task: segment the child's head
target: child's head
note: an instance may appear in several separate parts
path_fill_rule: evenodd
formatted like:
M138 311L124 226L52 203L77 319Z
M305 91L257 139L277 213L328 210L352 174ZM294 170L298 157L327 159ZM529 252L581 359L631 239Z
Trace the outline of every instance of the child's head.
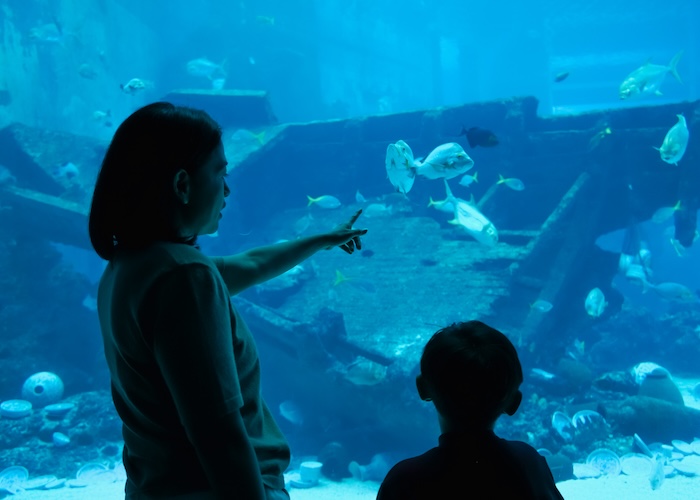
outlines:
M518 388L523 380L522 369L516 350L508 338L499 331L479 321L469 321L450 325L436 332L425 346L420 364L420 374L417 378L417 388L422 399L433 402L441 417L449 422L491 427L502 413L514 414L518 407L522 396Z

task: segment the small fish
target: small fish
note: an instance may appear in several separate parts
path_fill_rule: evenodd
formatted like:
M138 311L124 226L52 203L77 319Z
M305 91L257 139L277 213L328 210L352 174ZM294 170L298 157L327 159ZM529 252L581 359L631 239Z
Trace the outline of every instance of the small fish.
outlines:
M605 299L603 292L597 287L591 290L588 294L585 300L585 307L587 314L593 317L600 317L604 311L608 304Z
M30 29L29 34L29 39L34 42L52 44L61 44L64 39L63 31L58 23L49 23Z
M683 83L677 71L677 65L684 51L679 51L672 59L668 66L658 65L652 64L648 62L638 68L628 75L622 83L619 90L619 97L623 100L652 94L661 95L659 88L665 79L667 74L671 73L678 82Z
M478 174L478 172L474 172L474 175L466 174L460 179L459 184L465 187L469 187L472 183L476 183L478 182L477 178Z
M78 74L83 78L92 80L96 79L99 75L99 73L94 67L87 63L84 63L79 66L78 70Z
M226 62L225 60L221 62L223 63L217 64L206 58L199 58L188 61L186 65L187 73L193 76L208 78L210 80L225 78L227 75L224 66Z
M564 71L559 73L554 77L554 82L557 83L564 81L569 75L570 74L568 71Z
M530 373L533 378L542 380L546 381L550 381L556 378L556 375L539 368L532 368Z
M372 294L376 293L376 286L370 281L365 279L349 277L344 276L339 270L336 270L335 280L332 286L337 286L342 283L346 283L350 286L354 288L363 292Z
M130 95L134 95L137 93L153 86L152 83L138 78L133 78L125 84L120 84L120 87L123 92Z
M498 145L499 141L496 135L491 131L477 127L472 127L468 130L463 127L459 135L464 135L472 149L478 146L485 147L493 147Z
M72 180L76 178L80 175L80 168L70 161L64 164L56 167L52 170L54 177Z
M525 189L525 185L520 179L516 178L505 178L499 174L499 181L497 181L497 184L504 184L508 187L516 191L521 191Z
M260 145L264 145L266 132L265 130L256 134L251 131L247 129L237 129L231 136L230 141L237 143L243 143L245 144L256 143Z
M585 353L585 341L580 341L579 339L575 339L570 346L566 347L565 354L576 361L580 361L583 357Z
M367 202L366 198L360 193L359 188L356 192L355 199L358 204L363 204Z
M611 127L607 126L595 134L589 141L588 151L591 151L597 148L606 137L612 135Z
M684 115L677 114L678 121L667 133L660 148L653 147L660 152L661 159L667 163L677 165L682 158L686 150L689 139L689 133Z
M652 216L651 220L655 223L660 224L666 221L672 217L676 211L681 210L681 202L680 200L672 207L662 207L656 210Z
M377 217L388 216L393 213L393 206L382 203L372 203L362 210L365 217Z
M91 295L89 294L87 295L86 295L81 304L86 308L91 311L97 311L97 299Z
M307 195L308 202L307 206L316 205L322 208L327 209L332 209L337 208L341 206L341 202L335 197L330 195L323 195L317 198L313 198Z
M652 490L656 490L660 488L664 481L666 476L665 472L664 467L665 460L660 456L656 456L654 459L654 465L651 473L649 479L650 486Z
M345 370L344 376L347 380L356 385L371 386L379 384L386 378L387 370L386 366L362 357L358 357L356 361L347 366Z
M295 233L299 235L305 232L310 226L314 219L310 213L305 215L296 221L294 225Z
M92 117L95 121L102 124L106 127L111 127L113 124L110 110L105 111L97 110L93 112Z
M257 23L263 25L274 26L275 22L275 18L270 16L257 15L256 18Z
M698 301L698 297L694 292L684 285L673 282L665 282L650 286L658 295L667 300L681 302L694 302Z
M553 308L553 304L551 302L541 299L539 299L530 305L531 308L543 313L545 313L549 312Z
M304 421L304 416L302 411L298 404L293 401L289 400L284 400L279 406L280 415L285 419L291 423L297 426L301 426Z
M366 250L362 250L360 255L363 257L367 258L371 258L375 253L373 250L369 249L364 249Z

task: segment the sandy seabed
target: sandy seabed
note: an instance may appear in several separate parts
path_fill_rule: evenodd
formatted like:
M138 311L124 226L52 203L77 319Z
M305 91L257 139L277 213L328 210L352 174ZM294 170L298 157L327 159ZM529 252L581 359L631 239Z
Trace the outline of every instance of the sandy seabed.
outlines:
M700 478L677 476L666 479L658 490L652 491L647 479L621 475L620 476L592 479L564 481L557 485L564 498L568 500L621 500L625 499L644 500L648 499L681 500L700 499ZM291 500L374 500L379 486L377 482L363 482L352 480L345 480L339 483L322 480L317 487L306 489L290 489ZM124 498L123 483L110 483L78 488L65 488L49 491L27 491L6 498L14 500L120 500Z

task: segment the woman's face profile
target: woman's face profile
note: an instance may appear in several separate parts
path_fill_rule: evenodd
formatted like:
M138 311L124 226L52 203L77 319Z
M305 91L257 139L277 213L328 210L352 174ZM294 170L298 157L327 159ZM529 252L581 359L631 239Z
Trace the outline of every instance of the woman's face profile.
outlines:
M221 212L226 205L225 198L231 193L226 182L227 168L227 162L222 144L220 143L207 158L201 168L191 176L191 193L189 201L189 211L191 215L191 228L198 235L215 233L218 229L219 221L222 216Z

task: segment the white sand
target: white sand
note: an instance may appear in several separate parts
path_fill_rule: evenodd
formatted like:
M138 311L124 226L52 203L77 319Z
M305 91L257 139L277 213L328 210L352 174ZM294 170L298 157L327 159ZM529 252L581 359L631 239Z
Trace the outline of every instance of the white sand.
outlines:
M700 499L700 477L693 478L678 476L667 478L658 490L652 491L646 479L622 475L614 477L608 477L593 479L564 481L558 484L559 489L566 500L622 500L626 499L641 500L651 499L680 500ZM318 486L308 489L290 489L291 500L375 500L379 483L348 480L338 483L323 480ZM113 483L80 488L66 488L50 491L30 491L7 497L16 500L123 500L123 484Z

